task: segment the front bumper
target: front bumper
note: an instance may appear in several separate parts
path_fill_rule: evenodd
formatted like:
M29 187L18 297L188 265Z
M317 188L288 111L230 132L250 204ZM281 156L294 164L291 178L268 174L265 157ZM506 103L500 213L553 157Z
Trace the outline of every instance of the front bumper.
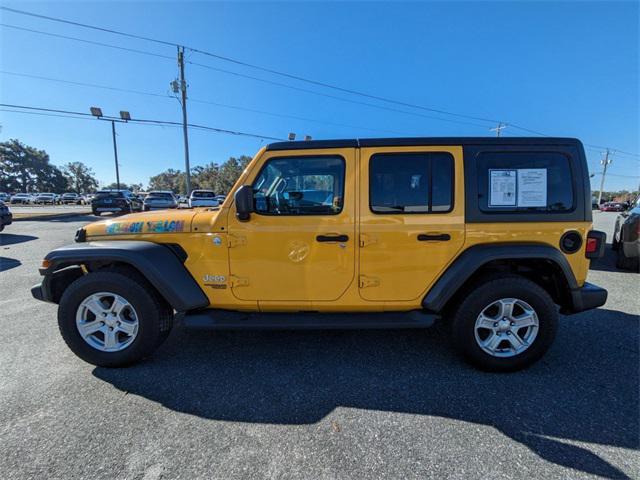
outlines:
M51 303L58 303L66 287L74 281L81 277L83 274L81 267L75 265L50 273L45 273L41 283L33 286L31 289L32 296L38 300ZM43 269L39 270L43 275Z
M568 313L576 313L596 308L605 304L608 294L607 290L587 282L586 281L582 287L571 291L571 294L573 307Z

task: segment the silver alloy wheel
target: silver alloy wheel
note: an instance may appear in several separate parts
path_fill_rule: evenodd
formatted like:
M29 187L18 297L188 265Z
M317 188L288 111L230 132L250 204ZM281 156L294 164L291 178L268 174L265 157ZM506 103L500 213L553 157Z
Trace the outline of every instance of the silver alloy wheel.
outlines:
M137 335L139 327L138 315L132 305L122 296L109 292L98 292L87 297L79 305L76 316L76 326L81 336L91 347L104 352L116 352L125 349L133 342Z
M481 349L493 357L512 357L525 351L533 344L539 329L539 321L535 310L527 303L522 300L514 298L504 298L493 302L484 308L477 318L475 324L475 338Z

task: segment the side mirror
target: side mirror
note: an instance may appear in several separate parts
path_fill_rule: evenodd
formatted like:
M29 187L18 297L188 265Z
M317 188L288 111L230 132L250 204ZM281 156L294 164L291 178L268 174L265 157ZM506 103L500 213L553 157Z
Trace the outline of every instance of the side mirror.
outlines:
M234 199L236 207L236 217L241 221L247 221L250 219L250 215L253 210L253 190L252 186L248 185L243 185L234 193Z

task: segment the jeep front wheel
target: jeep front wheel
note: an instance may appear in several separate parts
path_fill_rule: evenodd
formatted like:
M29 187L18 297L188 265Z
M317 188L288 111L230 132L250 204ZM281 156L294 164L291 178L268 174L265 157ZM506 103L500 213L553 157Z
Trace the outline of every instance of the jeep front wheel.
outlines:
M513 371L526 368L539 359L548 350L555 336L558 316L556 306L548 293L534 282L521 277L505 277L480 284L467 294L453 315L452 333L455 346L468 362L479 368L491 371Z
M109 271L89 273L72 283L65 291L60 301L58 316L59 327L64 340L72 351L78 356L89 363L105 367L120 367L132 364L151 354L163 341L171 330L173 312L158 296L151 286L136 275L126 276L122 273Z

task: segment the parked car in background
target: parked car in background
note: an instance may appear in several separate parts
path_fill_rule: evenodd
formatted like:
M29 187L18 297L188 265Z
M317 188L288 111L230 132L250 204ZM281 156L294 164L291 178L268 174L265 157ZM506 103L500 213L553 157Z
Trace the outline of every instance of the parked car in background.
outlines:
M71 204L80 205L82 202L82 197L76 193L70 192L68 192L61 195L60 203L65 204Z
M224 202L225 198L226 198L225 195L216 195L216 199L220 205Z
M621 212L626 210L626 206L622 203L618 202L607 202L603 204L602 204L600 208L601 211Z
M92 211L94 215L99 215L104 212L119 213L131 213L137 211L141 211L143 205L142 201L127 190L105 190L96 192L95 196L91 202Z
M640 267L640 199L638 199L633 209L624 212L617 216L612 239L612 248L617 254L616 265L618 268L639 271Z
M211 190L193 190L189 197L188 203L190 208L199 207L215 207L219 205L219 203L214 192Z
M56 200L56 194L52 193L40 193L36 197L35 196L34 203L39 204L44 204L42 205L49 204L54 205L57 203Z
M19 193L14 195L13 195L10 200L10 204L29 204L33 203L33 198L31 194L25 193Z
M2 201L0 201L0 232L3 231L5 226L12 224L12 215L10 211L8 206Z
M10 200L10 196L8 193L4 192L0 192L0 201L5 202L9 202Z
M171 191L150 191L146 196L143 202L143 210L147 211L155 209L170 209L177 208L178 204L177 200L174 195Z

